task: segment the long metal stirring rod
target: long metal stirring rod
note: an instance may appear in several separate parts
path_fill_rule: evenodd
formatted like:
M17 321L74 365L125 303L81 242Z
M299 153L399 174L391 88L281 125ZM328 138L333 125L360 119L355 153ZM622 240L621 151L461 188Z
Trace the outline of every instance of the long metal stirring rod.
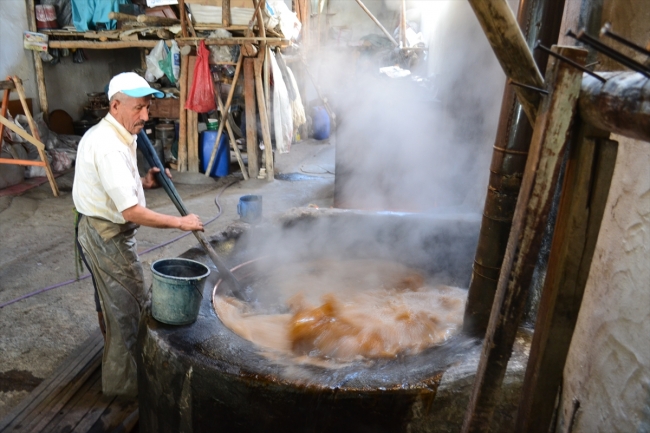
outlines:
M151 167L157 167L160 171L156 176L158 183L163 187L181 215L186 217L189 213L171 180L164 173L165 170L149 139L143 130L137 136L138 147ZM234 296L248 302L246 295L239 282L213 249L203 232L199 231L193 231L194 235L215 265L220 275L224 281L231 290Z

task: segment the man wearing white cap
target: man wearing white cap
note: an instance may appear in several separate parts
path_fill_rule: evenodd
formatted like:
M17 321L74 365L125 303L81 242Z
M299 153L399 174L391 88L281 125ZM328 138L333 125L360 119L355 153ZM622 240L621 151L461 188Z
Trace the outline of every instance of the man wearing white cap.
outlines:
M147 209L143 189L157 187L154 175L159 169L151 168L144 178L140 178L137 166L136 149L136 137L148 119L148 109L152 97L164 97L163 93L150 87L146 80L134 73L123 73L113 77L108 87L109 113L83 136L78 148L73 189L73 200L79 215L77 230L77 245L86 265L90 269L100 304L99 314L100 326L105 334L105 345L102 366L102 388L105 395L137 395L135 347L139 319L146 297L142 266L137 255L135 233L140 225L159 228L177 228L185 231L204 230L199 217L193 214L182 217L161 214Z

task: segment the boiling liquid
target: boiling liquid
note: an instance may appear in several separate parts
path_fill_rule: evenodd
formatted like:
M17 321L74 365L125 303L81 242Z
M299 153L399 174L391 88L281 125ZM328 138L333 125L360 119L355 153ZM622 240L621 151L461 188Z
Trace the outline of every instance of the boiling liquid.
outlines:
M286 312L273 314L257 311L249 305L232 298L216 297L215 309L223 323L239 335L266 349L291 355L325 358L347 361L363 358L390 357L400 354L414 354L446 340L458 330L462 323L466 290L442 285L427 284L421 274L402 265L387 261L354 260L342 261L323 260L284 266L266 274L255 286L265 302L283 305Z

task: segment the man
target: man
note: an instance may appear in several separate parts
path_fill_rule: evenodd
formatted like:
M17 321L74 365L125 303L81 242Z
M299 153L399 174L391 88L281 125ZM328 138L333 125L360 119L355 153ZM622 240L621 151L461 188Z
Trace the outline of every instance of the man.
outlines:
M98 313L101 327L105 324L105 344L102 366L102 389L105 394L135 396L137 392L135 349L138 325L146 297L142 266L137 255L135 233L140 225L159 228L176 228L186 231L204 229L200 219L193 214L182 217L161 214L147 209L143 189L157 187L154 175L159 169L151 168L143 179L139 177L136 154L136 134L140 132L148 118L148 109L152 97L164 97L163 93L150 87L144 79L135 73L121 73L112 79L108 86L109 113L83 136L78 148L73 189L73 200L78 213L77 240L81 255L92 274L102 312Z

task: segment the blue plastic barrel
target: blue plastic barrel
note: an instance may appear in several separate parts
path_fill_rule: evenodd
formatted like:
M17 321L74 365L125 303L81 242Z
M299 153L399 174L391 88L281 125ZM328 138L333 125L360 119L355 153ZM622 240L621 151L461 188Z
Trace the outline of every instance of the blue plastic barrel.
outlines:
M317 106L312 108L312 121L313 137L318 140L323 140L329 138L330 134L330 119L326 109L322 106Z
M229 141L225 130L222 134L216 156L215 162L209 176L216 177L221 177L229 175L230 163ZM200 148L200 170L204 173L206 172L210 157L216 141L218 131L210 131L208 130L201 133Z

